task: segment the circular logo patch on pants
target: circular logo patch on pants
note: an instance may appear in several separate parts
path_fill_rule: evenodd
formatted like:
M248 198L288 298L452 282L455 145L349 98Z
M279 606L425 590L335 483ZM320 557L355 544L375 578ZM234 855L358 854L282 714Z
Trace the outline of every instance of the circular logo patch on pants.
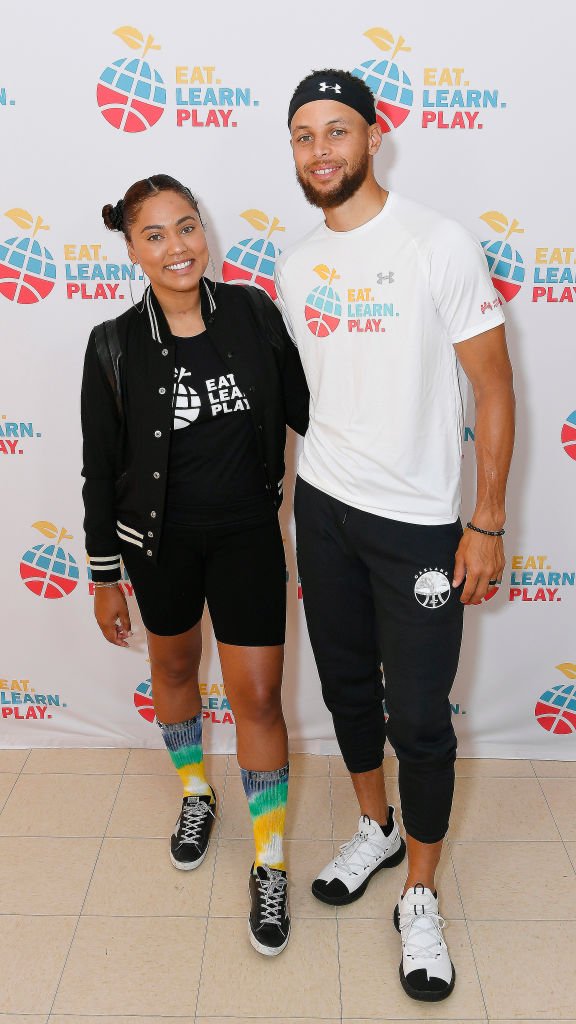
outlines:
M415 580L414 593L417 600L423 607L434 609L443 606L448 600L450 596L451 588L450 582L445 572L434 567L434 569L425 569L421 573L416 575Z

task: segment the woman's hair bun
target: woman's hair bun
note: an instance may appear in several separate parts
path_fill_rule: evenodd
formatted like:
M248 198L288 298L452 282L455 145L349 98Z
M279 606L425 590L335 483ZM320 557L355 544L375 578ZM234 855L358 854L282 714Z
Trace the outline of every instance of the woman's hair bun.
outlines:
M105 205L102 210L102 216L106 227L111 230L122 231L124 230L123 218L123 201L121 198L114 207L110 204Z

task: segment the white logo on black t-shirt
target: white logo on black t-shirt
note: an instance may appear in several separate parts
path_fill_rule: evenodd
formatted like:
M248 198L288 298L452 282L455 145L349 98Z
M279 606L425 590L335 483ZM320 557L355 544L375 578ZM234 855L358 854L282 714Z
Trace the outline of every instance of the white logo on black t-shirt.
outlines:
M188 426L197 419L200 413L201 405L201 398L195 389L190 386L183 383L184 378L192 376L184 367L175 367L175 375L174 390L175 394L174 413L174 429L180 429Z

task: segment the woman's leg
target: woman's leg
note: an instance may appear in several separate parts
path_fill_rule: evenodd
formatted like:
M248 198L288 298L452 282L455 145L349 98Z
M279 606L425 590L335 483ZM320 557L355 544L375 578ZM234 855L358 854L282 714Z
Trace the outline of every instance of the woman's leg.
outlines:
M255 868L262 865L285 871L283 843L288 785L288 757L287 734L281 704L281 690L283 659L283 646L263 647L244 647L218 643L226 692L236 720L238 761L252 819L255 844Z
M213 798L213 792L205 777L203 757L202 732L202 709L198 683L198 674L202 648L201 625L199 621L194 627L176 636L161 636L147 631L152 677L152 690L157 720L170 755L183 783L184 797L207 795Z

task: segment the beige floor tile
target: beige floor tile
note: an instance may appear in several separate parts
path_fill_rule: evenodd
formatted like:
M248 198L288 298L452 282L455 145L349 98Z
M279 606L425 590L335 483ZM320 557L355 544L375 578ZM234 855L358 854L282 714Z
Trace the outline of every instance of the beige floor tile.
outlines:
M471 778L461 778L456 780L453 808L449 834L450 840L483 841L528 841L532 840L555 841L559 838L554 822L541 791L538 780L525 778L497 779Z
M26 915L76 915L80 913L100 845L100 838L39 838L17 837L13 838L0 838L0 906L2 913ZM18 879L25 880L24 884L15 883L15 871Z
M541 779L541 786L562 838L566 841L576 841L576 779L548 779Z
M254 855L253 840L220 839L210 906L210 917L237 917L246 918L249 909L248 894L248 879ZM335 909L316 900L311 894L310 887L314 872L321 869L333 855L333 843L329 840L317 841L287 840L284 844L288 875L290 880L289 898L292 918L334 918Z
M452 855L467 920L561 920L573 917L576 903L576 876L569 858L561 842L526 842L504 843L500 842L487 851L486 843L452 843Z
M536 776L544 778L576 778L576 760L571 761L532 761L533 768Z
M130 752L126 749L112 748L70 748L64 749L44 748L32 750L23 769L24 774L66 773L87 774L103 774L122 775Z
M335 920L321 920L293 921L290 941L285 951L277 958L261 956L250 947L246 919L209 919L198 1007L198 1016L226 1016L230 1013L269 1019L288 1015L294 1017L311 1016L339 1017L338 957Z
M178 776L174 773L172 775L124 776L107 832L107 836L126 837L168 838L171 834L181 809L182 801L182 785ZM220 780L220 785L214 784L218 799L224 789L224 780Z
M365 894L358 900L350 905L338 908L338 918L343 920L352 919L382 919L387 922L391 921L394 908L406 877L407 861L394 868L381 870L371 881ZM448 920L465 918L448 846L443 850L436 878L438 891L440 895L440 911L443 917Z
M404 992L399 981L398 970L401 954L400 937L391 922L348 920L339 922L339 937L341 972L343 1018L376 1017L385 1013L387 1018L407 1020L414 1017L415 1005ZM441 1019L462 1021L469 1018L483 1018L485 1012L479 983L465 923L455 921L448 924L444 932L457 975L456 986L449 1000L436 1004L419 1004L419 1019Z
M194 1015L173 1017L143 1016L92 1015L74 1014L51 1014L48 1024L195 1024ZM16 1018L13 1024L27 1024L27 1019ZM4 1024L1 1015L0 1024Z
M202 865L193 871L175 870L169 858L169 848L167 839L123 838L106 838L103 843L82 915L161 917L206 916L208 911L216 846L213 841Z
M331 784L332 788L334 838L338 845L350 838L357 831L360 812L358 804L350 778L332 778ZM388 800L395 808L397 822L402 830L402 819L397 781L389 776L386 780L386 789Z
M103 836L118 787L121 777L109 775L81 775L61 774L27 775L22 774L18 779L0 817L0 835L57 836Z
M140 774L138 775L158 774L175 775L175 769L167 750L163 749L134 749L130 751L125 771L127 775ZM228 755L216 755L206 754L204 760L206 775L208 779L215 778L221 778L226 775Z
M0 816L2 812L2 808L4 808L12 790L15 785L18 778L17 774L5 772L0 775Z
M574 1017L576 1010L576 994L574 988L574 951L576 947L576 922L506 922L493 921L489 922L469 922L469 928L489 1018L506 1018L547 1019Z
M19 773L25 763L30 752L29 749L0 749L0 772Z
M334 777L349 777L349 773L342 757L338 755L329 755L330 769L330 774ZM398 773L398 762L395 756L391 755L384 758L384 773L386 777L397 777Z
M6 1014L0 1013L0 1024L47 1024L48 1018L46 1014L36 1015Z
M297 777L290 780L286 826L286 837L296 839L331 839L330 801L329 788L330 782L328 778L301 778ZM225 801L222 813L222 838L252 838L252 828L248 807L241 780L238 776L228 776Z
M301 776L324 777L329 775L329 757L326 755L317 755L301 753L291 753L289 761L290 767L290 778ZM240 775L240 768L235 755L230 755L228 770L228 774L232 776Z
M0 915L0 948L5 951L5 967L0 988L0 1013L29 1014L48 1013L55 993L77 921L77 916L65 917ZM15 966L11 970L9 963Z
M194 1014L205 932L205 920L196 918L131 918L85 917L80 920L54 1004L55 1013L68 1014L125 1015L162 1016Z
M492 759L470 758L457 758L455 767L456 777L506 778L523 777L535 778L531 762L525 759Z
M575 871L576 871L576 842L566 842L565 846L570 858Z
M221 1017L212 1017L196 1017L196 1024L267 1024L262 1017L233 1017L229 1016ZM328 1018L324 1017L319 1018L301 1017L296 1018L283 1016L274 1018L269 1024L340 1024L341 1017ZM163 1020L160 1024L166 1024ZM1 1017L0 1024L2 1024Z

